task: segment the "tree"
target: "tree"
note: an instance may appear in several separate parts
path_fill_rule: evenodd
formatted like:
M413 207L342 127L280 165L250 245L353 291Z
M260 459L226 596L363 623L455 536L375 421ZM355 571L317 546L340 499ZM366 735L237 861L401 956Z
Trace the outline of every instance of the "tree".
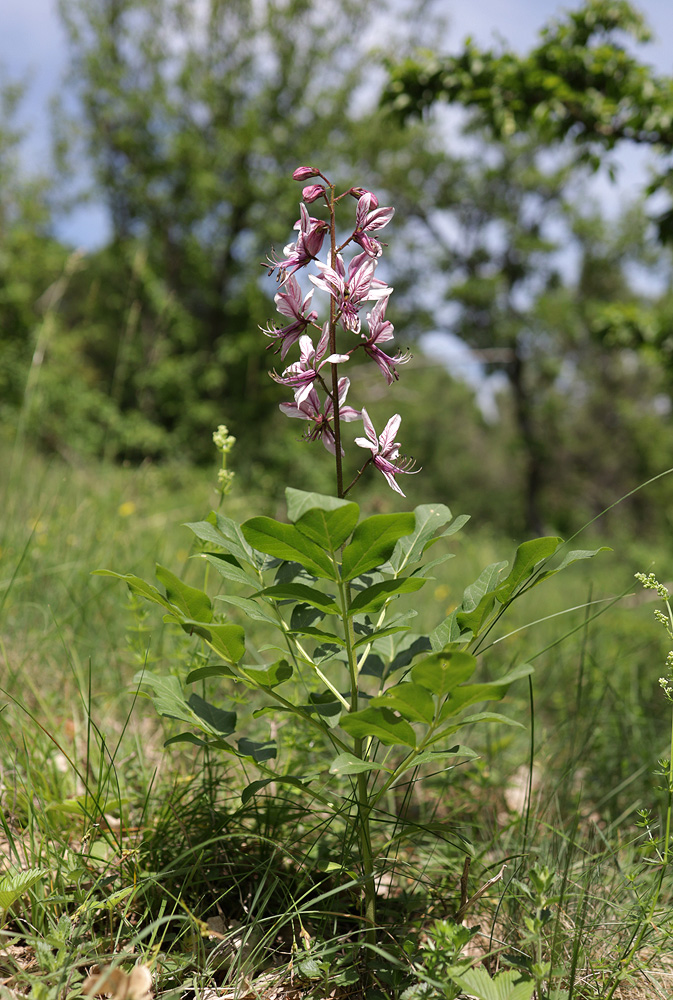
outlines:
M551 202L557 211L581 182L582 174L604 165L605 155L626 139L667 152L673 150L673 79L660 76L629 53L622 42L623 33L641 42L649 37L642 16L624 0L590 0L579 10L562 15L542 31L540 43L527 55L482 50L469 41L459 56L421 55L389 62L389 80L382 103L401 120L424 116L441 100L461 105L468 111L467 132L482 137L478 159L489 164L496 158L495 176L507 196L498 199L481 178L469 203L483 206L474 213L482 238L463 287L454 287L450 297L459 300L462 308L454 328L471 346L482 347L486 330L493 344L510 350L501 363L510 383L512 404L528 455L525 496L529 530L539 530L546 468L558 472L558 455L551 446L575 439L578 468L586 456L582 436L569 431L585 404L593 427L602 427L608 440L610 423L623 429L624 402L638 395L637 383L624 376L630 364L622 351L610 355L612 324L617 323L622 348L671 343L664 309L656 323L652 319L653 304L631 290L624 266L629 256L643 256L643 221L637 234L630 230L627 243L607 245L602 220L594 218L583 228L575 211L575 227L565 226L564 242L581 258L581 277L571 288L549 269L538 270L544 255L520 253L542 229L530 226L522 206L544 200L547 187L539 168L552 159L565 163ZM538 175L529 174L525 197L518 196L512 170L506 167L508 150L524 149ZM640 474L643 465L622 446L622 487L630 488L629 473ZM655 392L659 381L644 358L637 376ZM648 192L667 188L670 173L664 161ZM658 217L660 237L673 230L673 210ZM598 443L589 466L595 474L607 455ZM637 406L627 422L634 442L637 437ZM500 227L500 244L489 238L489 228ZM627 393L623 400L614 395L618 385ZM465 200L453 220L467 212ZM591 228L604 239L590 239ZM566 384L572 370L573 386Z
M50 181L44 176L27 173L21 162L21 152L25 134L16 122L25 88L20 82L6 82L0 86L0 423L10 426L16 414L27 403L26 392L31 388L30 373L34 383L41 350L44 346L45 314L63 288L62 279L69 255L67 249L54 238L49 200L51 193Z

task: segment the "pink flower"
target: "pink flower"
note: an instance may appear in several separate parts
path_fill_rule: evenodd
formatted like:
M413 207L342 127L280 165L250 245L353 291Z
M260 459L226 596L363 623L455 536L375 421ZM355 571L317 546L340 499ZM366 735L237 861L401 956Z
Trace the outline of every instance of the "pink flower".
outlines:
M364 334L360 334L365 341L364 348L366 354L373 359L382 372L389 386L399 377L394 365L407 363L413 356L409 353L404 354L398 353L392 358L377 346L392 339L394 335L394 328L391 322L385 319L385 314L389 298L387 296L377 301L371 313L366 314L369 328L369 338Z
M318 316L316 311L307 312L313 295L313 288L303 300L300 287L296 279L290 275L281 291L274 296L278 312L285 316L292 318L293 322L282 328L270 326L263 331L267 336L273 338L278 343L268 345L267 349L274 347L276 352L280 350L282 359L284 359L291 345L297 341L305 332L308 326L315 322Z
M278 278L284 283L288 277L317 257L322 247L325 235L329 228L327 222L310 217L305 205L300 203L300 218L293 228L300 230L295 243L289 244L283 248L284 259L268 257L269 275L278 268Z
M377 438L374 427L364 407L362 415L366 438L357 437L354 442L361 447L370 449L372 453L372 462L382 473L393 490L405 496L394 477L398 474L412 474L414 464L413 459L399 458L399 443L394 440L400 426L401 418L399 414L395 414L387 423L381 435Z
M379 208L377 199L369 192L365 191L359 199L356 212L356 228L352 238L359 244L368 255L377 258L381 256L383 246L377 239L373 238L370 234L385 227L392 218L395 210L391 207Z
M280 377L273 371L270 376L279 384L291 387L295 390L295 404L301 404L309 395L314 381L319 377L320 369L327 364L336 364L350 360L348 354L331 354L325 358L326 352L329 346L329 323L325 323L317 348L314 347L310 337L305 335L300 338L300 360L289 366Z
M374 277L376 260L363 252L352 259L349 265L347 280L342 256L337 254L336 269L318 262L317 266L322 276L308 275L315 286L326 291L335 299L338 316L344 328L356 334L360 332L361 324L358 310L363 301L379 299L390 294L393 289Z
M326 400L323 408L317 392L312 385L308 394L301 403L280 403L279 407L288 417L302 419L312 422L313 426L306 434L306 438L311 441L321 439L325 448L333 454L337 454L334 435L332 427L334 405L331 396ZM350 383L346 377L339 379L338 388L338 400L340 420L349 422L360 418L360 412L349 406L343 405L347 395Z

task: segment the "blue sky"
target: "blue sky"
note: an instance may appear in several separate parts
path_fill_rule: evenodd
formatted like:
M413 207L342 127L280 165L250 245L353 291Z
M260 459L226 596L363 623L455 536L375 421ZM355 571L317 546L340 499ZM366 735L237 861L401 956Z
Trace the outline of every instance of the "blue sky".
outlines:
M25 152L28 167L42 165L48 153L48 104L50 96L58 90L67 67L67 48L56 10L56 0L0 0L0 68L8 79L24 78L29 81L29 89L23 108L23 121L30 135ZM447 8L449 27L446 49L456 48L468 34L481 44L489 44L501 37L518 50L524 50L534 42L540 28L552 17L568 7L576 7L579 3L560 3L555 0L473 0L469 3L456 0ZM639 4L655 34L655 41L642 48L641 56L664 73L673 73L673 0L643 0ZM101 212L89 207L75 214L61 229L61 236L85 247L93 246L104 237L104 218ZM623 152L619 185L627 193L644 177L645 159L635 151ZM614 201L614 187L610 194Z

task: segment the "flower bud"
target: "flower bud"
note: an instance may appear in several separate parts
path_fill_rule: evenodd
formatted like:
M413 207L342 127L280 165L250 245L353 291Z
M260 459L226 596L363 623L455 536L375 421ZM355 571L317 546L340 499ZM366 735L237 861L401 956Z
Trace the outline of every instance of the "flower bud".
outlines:
M295 169L293 173L293 179L300 181L304 181L319 175L319 171L314 168L306 166L302 166Z
M325 194L324 189L320 184L314 184L303 188L302 196L305 203L312 203Z
M373 193L362 187L354 187L350 189L349 194L358 199L364 195L369 194L371 199L370 204L370 210L375 210L379 205L378 199Z

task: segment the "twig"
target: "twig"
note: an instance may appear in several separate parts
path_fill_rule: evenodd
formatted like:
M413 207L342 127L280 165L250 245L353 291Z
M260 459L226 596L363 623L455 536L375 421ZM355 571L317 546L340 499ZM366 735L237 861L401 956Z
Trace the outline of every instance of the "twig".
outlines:
M462 877L465 879L465 887L461 878L461 905L456 915L455 919L457 923L461 922L468 908L475 902L492 886L503 878L507 865L503 864L498 874L485 883L468 899L464 898L466 895L466 869L470 867L467 864Z

